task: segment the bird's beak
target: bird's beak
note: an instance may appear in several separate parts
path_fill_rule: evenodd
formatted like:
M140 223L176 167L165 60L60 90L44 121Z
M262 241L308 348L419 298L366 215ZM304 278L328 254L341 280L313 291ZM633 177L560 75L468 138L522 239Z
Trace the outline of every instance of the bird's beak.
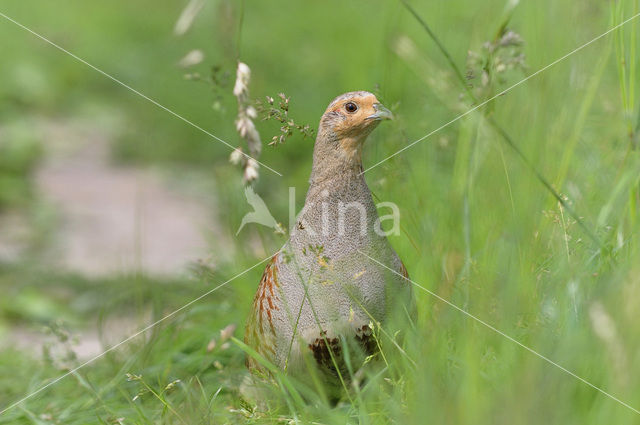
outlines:
M394 118L392 112L383 105L379 103L374 103L373 106L376 112L369 116L365 118L368 120L376 120L376 121L388 119L390 120Z

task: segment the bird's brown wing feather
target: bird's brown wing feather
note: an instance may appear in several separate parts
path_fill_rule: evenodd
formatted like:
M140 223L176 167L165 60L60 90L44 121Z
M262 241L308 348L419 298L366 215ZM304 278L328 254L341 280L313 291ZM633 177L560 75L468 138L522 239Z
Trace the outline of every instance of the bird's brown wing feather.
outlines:
M272 361L275 354L275 349L276 333L272 319L272 312L278 309L279 293L279 284L277 278L277 260L278 254L275 254L266 267L262 277L253 301L252 311L249 316L245 330L245 343L251 347L268 360ZM256 361L256 360L248 356L246 361L247 367L251 370L264 370Z

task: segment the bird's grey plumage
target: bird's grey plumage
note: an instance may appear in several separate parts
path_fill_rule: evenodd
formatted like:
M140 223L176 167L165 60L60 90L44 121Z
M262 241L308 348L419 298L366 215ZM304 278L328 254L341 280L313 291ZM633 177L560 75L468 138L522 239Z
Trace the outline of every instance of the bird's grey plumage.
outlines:
M275 365L294 374L303 374L306 367L303 355L308 354L319 363L329 363L322 353L314 352L317 346L323 349L327 342L336 341L341 336L357 350L358 343L366 344L370 334L369 324L383 321L388 315L395 295L410 297L410 286L404 279L366 258L362 252L403 273L404 267L386 237L377 233L374 224L378 217L377 210L362 172L360 148L377 123L368 123L357 131L352 131L353 123L341 128L345 115L338 109L344 101L355 99L363 105L378 102L369 92L351 92L338 97L330 104L321 120L314 149L313 166L304 208L299 215L288 241L274 260L272 267L278 290L268 301L279 306L270 310L268 320L262 325L273 349L264 351ZM336 375L330 364L320 365L328 369L327 376Z

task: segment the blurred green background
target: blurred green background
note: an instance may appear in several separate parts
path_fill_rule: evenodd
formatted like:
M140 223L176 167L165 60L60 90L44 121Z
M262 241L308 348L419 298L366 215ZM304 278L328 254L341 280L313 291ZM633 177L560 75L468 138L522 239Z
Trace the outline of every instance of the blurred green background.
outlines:
M250 94L257 100L282 92L291 97L290 117L314 129L327 104L337 95L350 90L373 90L398 118L372 133L364 152L365 167L371 166L472 108L474 103L430 35L400 1L338 1L312 2L207 0L184 35L173 30L188 2L57 2L27 0L0 4L0 132L0 410L272 254L286 238L253 224L234 236L246 211L241 169L228 163L231 149L7 20L11 18L236 147L245 145L234 130L238 104L232 93L238 59L251 67ZM0 424L162 423L439 423L456 424L637 423L640 406L640 263L638 210L640 177L637 56L638 23L634 20L366 173L371 188L379 199L399 204L403 235L391 238L413 280L632 407L625 406L421 290L417 290L419 319L406 339L406 356L386 342L390 364L352 401L331 410L321 403L297 404L275 385L269 412L256 411L238 395L245 372L242 349L225 338L235 324L238 339L263 268L258 267L1 415ZM451 0L446 2L413 2L413 6L448 51L479 104L639 12L638 1L580 2L541 0L536 2ZM303 204L314 143L297 133L275 148L265 144L280 131L277 122L255 120L265 145L259 160L283 174L282 178L262 167L255 188L277 219L287 226L289 187L295 187L298 209ZM184 69L179 61L194 48L205 54L202 62ZM510 135L523 157L508 146L497 127ZM564 208L541 181L541 175L563 199Z

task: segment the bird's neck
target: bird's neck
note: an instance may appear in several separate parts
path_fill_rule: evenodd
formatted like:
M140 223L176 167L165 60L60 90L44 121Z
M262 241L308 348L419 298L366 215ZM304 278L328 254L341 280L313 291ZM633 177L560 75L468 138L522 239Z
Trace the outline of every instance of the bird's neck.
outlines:
M354 155L337 152L342 148L328 149L318 148L317 144L314 154L314 164L309 187L298 225L294 231L303 232L294 238L297 243L308 244L310 240L321 243L328 253L336 254L335 250L347 242L351 244L364 243L374 237L375 222L378 218L376 208L362 170L360 153L355 151Z
M327 143L316 143L314 150L314 157L309 189L306 198L306 204L319 203L341 203L357 202L369 209L373 203L370 191L364 177L362 164L361 149L365 137L361 140L344 138Z
M361 145L361 140L336 139L332 140L321 139L314 149L314 162L304 208L300 214L298 223L292 232L292 243L307 247L310 241L322 243L328 252L334 252L338 245L352 241L348 243L366 243L374 238L375 223L378 218L376 207L362 171L360 148L355 142ZM344 145L357 148L351 150L345 149Z
M363 170L362 161L362 147L367 136L342 137L338 139L335 135L319 133L318 138L325 139L320 143L317 141L314 148L313 163L310 179L310 187L331 186L357 181L365 182L362 174Z

